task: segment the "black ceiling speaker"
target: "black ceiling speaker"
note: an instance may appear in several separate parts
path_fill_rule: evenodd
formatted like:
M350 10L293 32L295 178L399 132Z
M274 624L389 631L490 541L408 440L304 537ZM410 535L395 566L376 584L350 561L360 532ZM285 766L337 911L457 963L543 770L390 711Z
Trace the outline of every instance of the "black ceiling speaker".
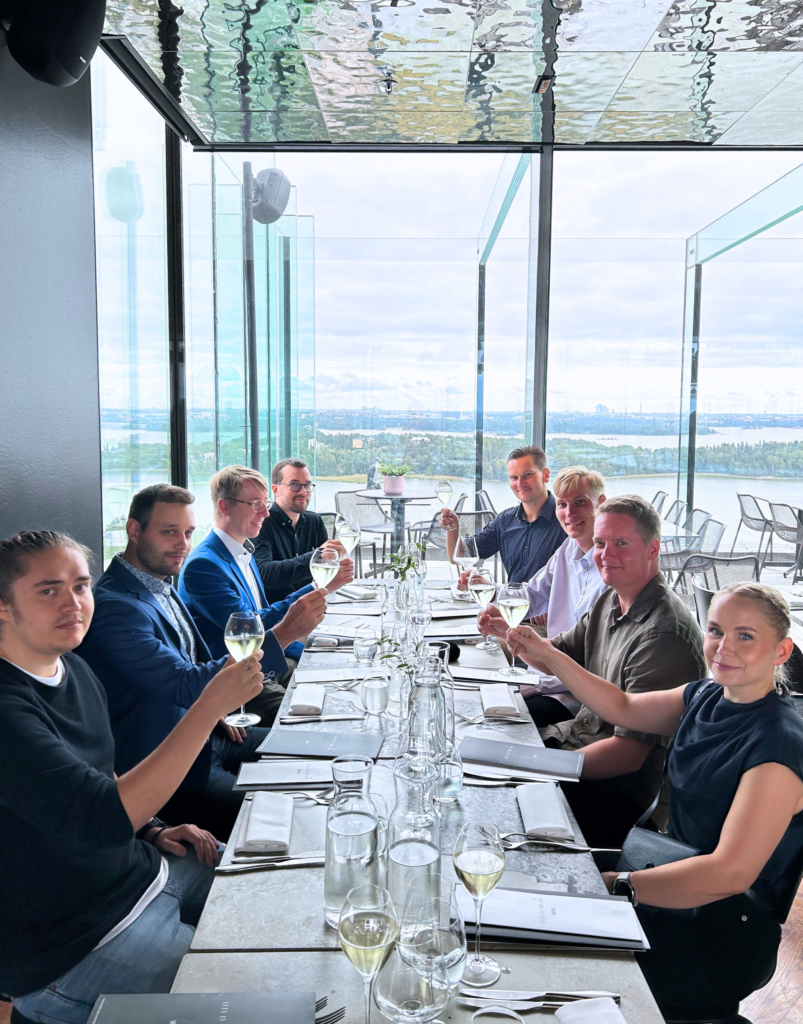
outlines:
M71 85L78 81L87 69L99 43L104 24L106 0L20 0L15 5L7 0L1 4L9 24L7 42L10 53L19 65L30 75L40 81L62 87Z

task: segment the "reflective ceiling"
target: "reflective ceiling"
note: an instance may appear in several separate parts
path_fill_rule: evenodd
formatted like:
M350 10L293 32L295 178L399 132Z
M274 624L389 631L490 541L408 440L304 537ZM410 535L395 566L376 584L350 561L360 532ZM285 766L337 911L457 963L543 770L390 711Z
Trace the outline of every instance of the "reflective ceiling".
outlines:
M749 146L803 145L803 0L562 0L554 5L546 0L254 0L108 0L106 32L125 35L210 142L247 145L265 143L446 144L469 143L690 143ZM545 98L533 92L540 75L556 76Z

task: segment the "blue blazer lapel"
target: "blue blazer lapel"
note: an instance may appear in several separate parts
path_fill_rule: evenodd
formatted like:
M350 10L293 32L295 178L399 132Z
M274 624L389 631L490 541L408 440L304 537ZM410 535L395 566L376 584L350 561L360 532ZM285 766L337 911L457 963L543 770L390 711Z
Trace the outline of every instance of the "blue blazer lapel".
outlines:
M255 604L252 592L243 572L234 557L217 535L212 531L209 535L210 546L219 557L226 562L240 586L244 595L255 612L260 610ZM257 575L257 581L260 592L264 600L264 593Z

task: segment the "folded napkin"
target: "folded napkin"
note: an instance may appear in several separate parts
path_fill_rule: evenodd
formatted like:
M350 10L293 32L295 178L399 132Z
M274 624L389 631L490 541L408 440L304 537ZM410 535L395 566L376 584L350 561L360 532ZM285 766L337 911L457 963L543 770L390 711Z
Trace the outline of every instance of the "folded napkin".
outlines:
M615 1002L609 997L589 999L580 999L566 1004L555 1011L555 1017L559 1024L626 1024L625 1019Z
M539 782L517 787L516 792L525 832L529 835L537 834L573 840L574 836L557 784L552 782Z
M337 637L327 636L317 636L317 635L312 638L310 645L311 647L328 648L335 648L339 646L339 641Z
M288 852L292 823L294 803L292 796L262 791L255 792L246 813L238 835L235 853L284 853Z
M292 693L289 706L291 715L317 715L321 713L326 693L325 686L320 684L303 683L296 686Z
M500 683L482 686L480 694L484 713L490 715L520 717L520 710L508 685Z
M350 599L358 601L367 601L377 599L378 595L376 588L361 587L356 585L348 585L339 588L339 594Z

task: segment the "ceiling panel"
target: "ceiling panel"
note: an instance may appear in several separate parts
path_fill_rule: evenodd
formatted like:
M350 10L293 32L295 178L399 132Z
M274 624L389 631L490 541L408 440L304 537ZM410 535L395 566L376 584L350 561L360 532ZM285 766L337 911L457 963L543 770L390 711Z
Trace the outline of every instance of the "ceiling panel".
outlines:
M505 0L181 0L108 0L106 32L125 35L205 137L213 143L246 145L279 142L449 145L461 142L652 143L771 146L803 145L803 0ZM544 97L534 90L542 74L555 77Z

